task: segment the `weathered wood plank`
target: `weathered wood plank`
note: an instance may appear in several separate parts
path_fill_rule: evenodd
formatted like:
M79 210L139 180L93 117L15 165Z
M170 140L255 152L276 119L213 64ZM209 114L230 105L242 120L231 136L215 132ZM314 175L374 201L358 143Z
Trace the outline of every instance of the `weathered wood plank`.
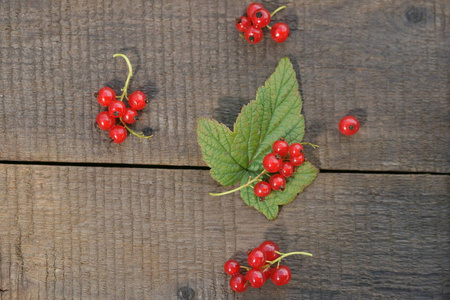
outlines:
M285 251L304 250L314 252L314 258L293 258L288 261L293 270L293 281L288 286L277 288L270 283L260 290L250 291L238 299L289 299L330 298L337 299L396 298L444 299L450 297L450 271L449 176L434 175L320 174L315 183L298 199L284 208L276 221L268 221L261 215L247 206L235 195L219 198L211 198L206 192L220 189L206 171L110 168L0 165L0 288L9 290L1 294L0 299L104 299L176 299L177 288L188 286L194 289L198 299L234 299L228 291L228 279L222 270L223 261L256 245L264 239L275 239Z
M272 72L281 56L289 56L295 64L301 80L307 129L306 140L321 145L312 158L322 169L337 169L449 172L449 69L449 23L447 1L365 0L333 1L327 0L287 1L288 9L276 18L286 21L292 26L292 34L288 42L278 45L266 38L261 44L254 46L244 43L234 29L233 20L244 11L245 3L236 0L154 1L103 1L93 0L63 1L6 1L0 5L0 140L0 160L131 163L136 164L203 165L195 136L197 117L214 117L230 125L243 105L253 98L256 90ZM137 69L132 88L142 88L151 95L151 105L142 115L142 121L136 128L152 127L155 131L154 141L141 143L135 138L120 146L108 144L106 133L98 133L93 126L95 115L101 110L91 95L102 85L109 83L118 88L125 77L125 67L122 61L112 59L112 54L121 51L127 53ZM339 135L336 123L348 112L358 115L363 123L360 133L350 138ZM266 6L271 10L279 5L270 1Z

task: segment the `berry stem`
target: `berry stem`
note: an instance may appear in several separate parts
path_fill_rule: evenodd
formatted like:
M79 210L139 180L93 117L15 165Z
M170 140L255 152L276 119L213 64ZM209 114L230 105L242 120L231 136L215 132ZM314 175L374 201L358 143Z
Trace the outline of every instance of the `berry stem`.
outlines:
M149 139L150 140L153 135L147 136L145 135L141 132L136 132L128 127L125 122L124 123L121 117L120 120L120 121L123 126L132 134L140 138L141 142L143 138Z
M266 26L270 31L272 29L271 26L267 25Z
M130 80L133 75L132 68L132 66L127 56L123 54L119 53L113 55L114 59L116 57L123 57L126 62L128 69L128 74L124 87L120 90L123 92L121 96L119 98L120 101L123 101L124 98L127 98L127 91Z
M269 15L272 17L278 12L284 9L286 9L286 8L285 4L284 6L282 6L278 8Z
M249 181L244 185L238 187L238 188L228 191L220 193L208 193L212 196L220 196L233 193L242 189L249 186L256 181L258 181L260 177L269 173L265 170L263 170L259 175L254 178L255 179L250 180L251 177L249 177Z
M312 257L313 255L311 253L303 252L298 252L282 253L277 251L273 251L281 256L272 261L268 261L266 262L270 265L274 265L272 264L278 263L279 266L279 262L284 258L291 255L303 255Z
M251 270L250 269L250 268L246 266L242 266L241 264L240 268L245 269L247 271Z
M303 143L299 143L303 145L308 145L314 148L315 149L319 147L320 146L311 143L305 142L301 142Z

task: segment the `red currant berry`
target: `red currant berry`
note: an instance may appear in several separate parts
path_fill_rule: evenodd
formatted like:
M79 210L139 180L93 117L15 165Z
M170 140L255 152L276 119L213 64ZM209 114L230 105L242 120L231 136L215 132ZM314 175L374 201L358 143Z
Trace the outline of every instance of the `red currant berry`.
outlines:
M250 284L253 288L259 288L263 286L265 282L265 278L263 272L259 269L254 269L252 268L246 273L245 278Z
M266 155L263 160L263 166L265 170L271 173L275 173L279 171L282 164L282 160L279 155L272 153L270 153Z
M138 114L136 110L129 108L127 108L125 113L122 118L123 121L128 124L132 124L136 122L137 119L138 121Z
M247 261L250 266L251 267L257 269L261 268L266 262L265 254L264 253L261 249L257 248L254 248L248 256Z
M303 146L299 143L293 143L289 148L289 153L291 157L295 157L300 155L301 154L303 150Z
M148 102L148 100L145 94L141 91L135 91L129 95L128 101L130 106L134 109L137 110L141 110L145 107Z
M289 159L291 164L296 167L301 166L304 162L305 161L305 157L303 153L300 154L300 155L296 157L291 156Z
M289 162L283 162L283 164L280 170L280 174L287 178L292 176L294 172L294 166Z
M108 111L104 111L100 113L99 113L96 118L96 123L97 121L98 127L102 130L108 130L112 128L114 126L115 122L115 118L110 116Z
M266 281L270 279L271 271L273 270L270 268L268 268L264 270L263 273L264 277Z
M275 174L271 176L269 180L269 185L270 185L272 189L277 191L279 190L283 191L285 188L286 182L285 177L279 174Z
M280 155L282 157L286 156L288 154L289 148L289 144L284 140L280 140L282 139L275 141L272 147L273 153Z
M257 183L254 188L254 192L256 196L262 198L267 197L270 193L271 191L271 187L267 182L261 181Z
M346 117L342 118L339 124L339 129L342 134L347 136L355 134L359 129L360 125L359 122L356 117L352 116L344 116Z
M255 2L253 3L252 3L248 6L247 10L247 14L248 18L252 18L254 12L259 9L264 8L262 4Z
M245 32L245 31L248 27L252 25L250 18L249 18L245 16L242 16L238 18L237 17L235 25L237 30L241 32Z
M265 254L266 260L272 261L279 257L279 253L275 253L275 251L279 251L279 247L278 246L275 242L271 241L264 241L259 247Z
M108 107L111 102L112 101L116 99L116 95L114 90L108 87L103 87L98 91L97 100L100 105L103 106Z
M270 277L272 281L275 285L280 286L287 284L290 281L291 277L291 271L287 266L281 265L278 267L274 268L271 272L271 277Z
M230 280L230 286L232 290L238 293L241 293L245 291L248 287L247 280L246 280L244 275L240 274L236 274L235 276L234 274Z
M240 269L240 263L235 260L228 260L224 265L224 270L226 274L230 275L234 275L239 273Z
M263 37L263 33L261 29L254 26L249 26L244 33L245 38L248 42L252 44L256 44L260 42L261 41Z
M123 116L126 111L126 107L124 103L122 101L116 100L114 100L110 103L109 108L109 113L112 117L119 118Z
M115 125L110 129L109 134L110 138L114 141L113 142L118 144L124 142L127 137L127 130L121 125Z
M253 26L260 28L262 28L266 26L270 23L271 17L269 11L264 8L262 8L255 11L252 16L251 19Z
M281 43L285 41L289 35L289 27L286 23L282 22L280 22L273 25L270 32L271 34L272 39L278 43Z

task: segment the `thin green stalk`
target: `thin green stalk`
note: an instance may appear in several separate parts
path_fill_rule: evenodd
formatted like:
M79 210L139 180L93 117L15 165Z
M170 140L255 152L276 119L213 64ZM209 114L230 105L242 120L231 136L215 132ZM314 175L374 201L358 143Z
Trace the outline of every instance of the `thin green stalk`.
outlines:
M123 101L124 98L127 98L127 91L131 77L133 76L132 66L127 56L123 54L119 53L113 55L114 59L116 57L122 57L126 62L128 69L128 74L124 87L120 90L123 92L121 96L119 98L120 101Z
M220 193L208 193L212 196L220 196L233 193L251 185L252 183L256 181L262 176L268 173L267 172L266 170L263 170L258 176L253 179L248 181L245 185L239 186L238 188L228 191Z
M276 10L272 12L270 16L271 16L271 18L278 12L284 9L286 9L286 6L282 6L276 9Z

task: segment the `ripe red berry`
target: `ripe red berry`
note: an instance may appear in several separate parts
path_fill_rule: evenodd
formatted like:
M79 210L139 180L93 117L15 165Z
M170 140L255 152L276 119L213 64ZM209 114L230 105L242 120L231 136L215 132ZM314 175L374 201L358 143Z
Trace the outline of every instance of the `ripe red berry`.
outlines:
M270 194L271 190L271 186L266 182L265 181L261 181L257 183L254 188L254 192L256 196L262 198L266 197Z
M239 273L240 269L240 263L235 260L228 260L224 265L224 270L226 274L230 275L234 275Z
M136 110L129 108L127 108L125 113L124 114L122 118L123 121L128 124L132 124L136 122L137 119L138 121L138 114Z
M291 164L296 167L301 166L304 162L305 161L305 157L303 153L299 154L301 155L294 157L296 156L291 156L289 159Z
M126 110L126 108L125 104L121 101L117 100L112 100L109 106L109 113L112 117L119 118L123 116Z
M121 125L115 125L110 129L109 134L110 138L114 141L113 142L118 144L124 142L127 137L127 130Z
M247 17L251 19L253 15L254 12L259 9L264 8L262 4L255 2L253 3L252 3L248 6L247 11Z
M114 90L108 87L103 87L98 91L97 100L100 105L103 106L108 107L111 102L112 101L116 99L116 95Z
M273 153L280 155L282 157L286 156L288 154L289 148L289 144L284 140L278 140L276 141L275 141L272 147Z
M271 17L269 11L264 8L260 8L254 12L251 18L251 21L254 27L262 28L266 26L270 23Z
M244 36L247 41L252 44L256 44L260 42L261 41L263 37L263 33L261 29L254 26L249 26L244 33Z
M266 260L272 261L273 260L274 260L280 256L277 252L276 254L275 251L279 251L279 247L278 246L275 242L271 241L264 241L264 242L260 244L259 248L265 253Z
M282 164L282 160L279 155L272 153L270 153L266 155L263 160L263 166L265 170L271 173L275 173L279 171Z
M289 27L286 23L282 22L280 22L273 25L270 32L273 40L279 43L281 43L285 41L289 35Z
M248 27L252 25L251 19L245 16L242 16L238 18L237 17L235 25L237 30L241 32L245 32L245 31Z
M252 268L246 273L245 277L246 279L250 284L253 288L259 288L263 286L266 280L264 275L262 271L260 269L256 269Z
M264 269L263 274L266 281L270 279L270 275L271 275L272 268L266 268L268 269Z
M129 105L134 109L137 110L141 110L145 107L148 102L148 100L145 94L141 91L136 91L132 93L131 93L128 98Z
M230 286L232 290L238 293L241 293L245 291L248 287L248 285L247 280L246 280L244 275L240 274L236 274L235 276L234 274L230 280Z
M247 261L250 266L251 267L257 269L261 268L266 262L265 254L264 253L261 249L257 248L254 248L248 256Z
M108 130L112 128L114 126L115 122L115 118L110 116L108 111L103 111L98 114L96 118L96 123L97 121L98 127L102 130Z
M294 156L294 157L298 156L302 153L303 149L303 146L299 143L294 143L290 145L289 149L289 153L291 157Z
M279 267L275 267L271 272L271 277L270 277L272 281L275 285L280 286L287 284L290 281L291 277L291 271L287 266L281 265Z
M287 178L292 176L294 172L294 166L289 162L283 162L283 164L280 170L280 174Z
M347 136L355 134L359 129L360 125L358 120L356 117L352 116L344 116L346 117L342 118L339 124L339 129L342 134Z
M275 191L282 190L282 192L285 188L286 182L285 177L279 174L273 174L269 179L269 184L273 190L277 190Z

